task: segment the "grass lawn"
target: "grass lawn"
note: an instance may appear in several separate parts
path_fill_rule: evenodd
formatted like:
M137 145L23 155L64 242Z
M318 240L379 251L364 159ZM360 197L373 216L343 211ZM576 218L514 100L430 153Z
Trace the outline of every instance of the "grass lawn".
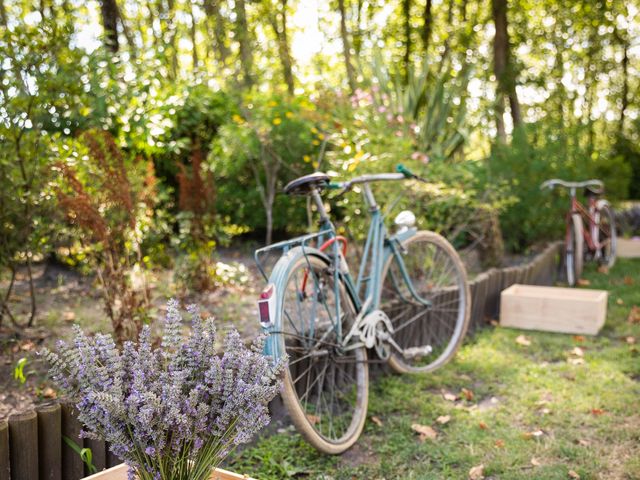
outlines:
M339 457L323 456L308 446L293 429L262 439L253 447L242 451L232 468L261 480L291 478L345 479L463 479L467 478L532 479L640 479L640 323L630 323L628 317L633 305L640 306L640 261L619 260L609 274L598 273L592 265L585 276L592 288L609 289L608 319L600 335L595 338L488 327L468 341L454 361L437 373L421 377L391 375L376 379L371 385L369 417L362 437L350 451ZM414 423L429 426L437 432L436 438L421 440L411 427ZM515 339L523 333L530 344L526 345Z

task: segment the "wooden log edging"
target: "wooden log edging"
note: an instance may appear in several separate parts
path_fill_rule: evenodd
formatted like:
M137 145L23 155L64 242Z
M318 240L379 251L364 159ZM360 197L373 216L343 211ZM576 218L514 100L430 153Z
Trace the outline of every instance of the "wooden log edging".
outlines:
M10 417L9 421L0 421L0 480L79 480L90 473L78 454L62 440L63 434L81 447L92 448L93 465L99 470L119 464L120 460L111 453L104 442L79 438L80 426L71 406L54 403L38 407L34 410ZM469 333L477 332L498 316L501 290L517 283L540 285L553 285L558 274L559 256L562 251L562 241L551 244L529 262L520 266L489 270L480 274L470 282L471 300L471 313ZM276 400L271 405L273 417L280 418L284 416L282 403ZM373 373L379 375L389 371L385 364L372 364Z

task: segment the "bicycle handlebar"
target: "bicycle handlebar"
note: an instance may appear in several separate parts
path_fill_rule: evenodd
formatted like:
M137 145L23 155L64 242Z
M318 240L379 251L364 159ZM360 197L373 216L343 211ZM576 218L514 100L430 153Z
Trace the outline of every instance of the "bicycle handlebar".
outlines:
M344 182L330 182L327 187L334 190L343 189L345 192L351 189L353 185L378 181L391 181L407 179L414 179L425 182L426 180L414 174L407 168L404 165L400 164L396 166L397 173L366 174Z
M605 186L602 181L595 179L588 180L580 182L570 182L559 179L551 179L542 183L540 187L542 189L547 188L552 189L556 186L560 186L568 188L579 188L591 186L594 186L602 188Z

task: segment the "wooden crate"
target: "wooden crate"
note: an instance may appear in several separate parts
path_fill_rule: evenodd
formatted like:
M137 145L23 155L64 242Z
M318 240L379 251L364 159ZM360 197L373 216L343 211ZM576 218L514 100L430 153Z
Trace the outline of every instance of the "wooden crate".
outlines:
M93 475L84 479L85 480L127 480L127 473L128 469L126 465L121 464ZM248 476L241 475L221 469L215 469L210 478L210 480L255 480Z
M640 239L633 239L617 238L617 256L623 258L640 258Z
M601 290L564 288L515 284L501 292L500 317L500 324L503 326L524 329L579 334L596 335L605 322L607 305L607 291Z

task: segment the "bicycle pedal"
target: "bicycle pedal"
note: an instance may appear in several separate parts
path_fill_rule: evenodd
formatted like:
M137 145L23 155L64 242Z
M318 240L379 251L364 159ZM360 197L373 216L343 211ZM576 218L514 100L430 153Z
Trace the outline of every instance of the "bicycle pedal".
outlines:
M429 355L433 350L430 344L422 347L413 347L404 349L403 354L404 358L408 359L412 359L417 357L421 357Z

